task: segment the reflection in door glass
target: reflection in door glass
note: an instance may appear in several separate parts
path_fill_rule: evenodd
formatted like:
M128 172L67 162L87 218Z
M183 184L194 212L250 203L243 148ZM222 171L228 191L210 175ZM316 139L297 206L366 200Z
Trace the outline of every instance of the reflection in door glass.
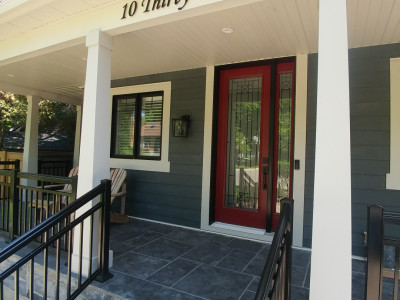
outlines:
M292 128L291 124L292 116L292 73L284 73L280 75L280 90L278 108L278 141L277 150L278 148L277 157L278 161L277 168L277 181L276 185L277 191L276 212L280 213L280 201L282 198L289 197L290 190L290 168L291 132Z
M260 125L261 99L261 77L252 77L254 78L233 79L229 81L229 97L228 120L227 145L226 177L225 192L225 206L234 208L238 208L254 210L258 209L259 158Z

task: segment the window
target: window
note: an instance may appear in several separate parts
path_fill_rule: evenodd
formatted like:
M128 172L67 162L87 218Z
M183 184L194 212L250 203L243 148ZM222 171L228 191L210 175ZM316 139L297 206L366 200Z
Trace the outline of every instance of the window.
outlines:
M122 168L134 170L138 170L162 172L170 172L169 151L169 144L171 89L171 82L160 82L157 83L111 88L112 124L112 133L110 166L113 168Z
M161 160L162 121L163 101L163 91L160 92L122 95L115 95L113 98L113 135L114 139L112 153L112 157L128 158L151 159Z

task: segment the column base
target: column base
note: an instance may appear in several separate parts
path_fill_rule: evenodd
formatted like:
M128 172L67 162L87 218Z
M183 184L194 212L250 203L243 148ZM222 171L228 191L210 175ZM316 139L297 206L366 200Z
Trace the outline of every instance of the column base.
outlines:
M79 273L80 265L79 266L80 260L80 255L76 253L73 253L71 259L72 264L71 269L73 273L77 274ZM81 272L82 276L88 277L89 275L89 257L83 256L82 259L82 263ZM99 268L98 261L98 257L97 255L92 257L91 265L92 267L91 274ZM110 269L113 265L113 251L109 249L109 267ZM111 272L109 275L103 274L102 278L103 277L111 276L104 280L104 281L112 277L112 276ZM101 282L103 281L98 280Z

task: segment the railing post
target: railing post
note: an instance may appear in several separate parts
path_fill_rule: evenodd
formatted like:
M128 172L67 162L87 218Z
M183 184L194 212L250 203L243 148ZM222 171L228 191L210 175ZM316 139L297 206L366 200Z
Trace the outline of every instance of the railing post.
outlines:
M382 293L382 272L383 264L382 266L383 243L382 244L383 236L383 208L379 206L375 205L368 206L368 218L367 241L367 256L368 260L367 265L367 272L366 295L366 300L380 300Z
M14 162L14 169L16 170L20 170L20 160L18 159L17 158Z
M17 169L13 169L15 170L11 170L10 183L10 193L9 197L10 201L9 206L9 237L10 241L14 240L17 228L18 228L18 217L19 205L17 185L17 174L19 170Z
M74 202L77 198L77 187L78 177L76 176L72 176L71 179L72 183L71 184L71 191L72 197L71 202Z
M101 262L100 266L101 270L100 274L96 277L96 281L104 282L113 277L113 276L109 271L109 252L110 246L109 248L110 228L110 218L111 196L111 180L102 180L101 182L104 187L103 200L103 204L102 217L100 246L101 256L100 258Z
M285 198L281 200L281 212L285 211L284 210L284 206L286 206L289 211L288 215L289 217L288 228L286 233L288 242L286 244L286 254L287 272L285 272L285 299L290 299L290 288L291 280L292 258L292 251L293 229L293 210L294 200L289 198Z
M43 162L42 160L38 160L38 166L37 170L38 174L45 174L45 172L43 172L42 168Z

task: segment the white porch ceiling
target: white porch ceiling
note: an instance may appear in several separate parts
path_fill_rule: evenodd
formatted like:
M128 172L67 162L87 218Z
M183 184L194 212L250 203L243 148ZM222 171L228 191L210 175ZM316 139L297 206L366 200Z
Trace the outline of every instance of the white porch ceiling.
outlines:
M317 52L318 44L318 0L265 0L256 3L164 24L113 36L114 46L112 61L112 78L115 79L215 65L296 55L300 53L310 53ZM0 63L0 91L3 86L21 85L28 88L51 92L73 98L82 99L85 76L87 50L82 40L80 44L27 59L6 64ZM400 42L400 0L348 0L348 18L349 48ZM35 0L47 4L43 7L25 11L15 10L8 14L12 18L0 20L0 41L5 41L14 36L41 26L47 26L69 16L118 1L102 0L84 0L76 1L54 0ZM225 34L220 30L225 27L234 28L233 34ZM9 0L7 4L17 0Z

